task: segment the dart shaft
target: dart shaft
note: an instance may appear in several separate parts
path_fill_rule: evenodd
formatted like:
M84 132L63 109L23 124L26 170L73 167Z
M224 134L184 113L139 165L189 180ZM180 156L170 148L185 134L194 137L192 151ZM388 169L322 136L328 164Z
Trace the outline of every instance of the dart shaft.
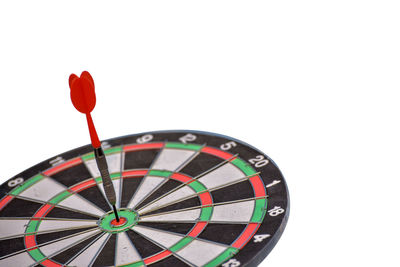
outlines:
M115 206L115 205L112 206L116 219L116 221L119 222L119 218L118 214L117 209Z
M103 151L101 147L97 147L99 148L94 148L95 160L96 158L97 165L101 175L102 180L105 193L108 200L111 205L114 206L116 202L116 196L113 184L109 174L106 158Z
M101 146L101 142L100 142L98 137L97 132L94 125L93 120L90 113L86 113L86 117L89 131L92 144L94 148L98 148Z

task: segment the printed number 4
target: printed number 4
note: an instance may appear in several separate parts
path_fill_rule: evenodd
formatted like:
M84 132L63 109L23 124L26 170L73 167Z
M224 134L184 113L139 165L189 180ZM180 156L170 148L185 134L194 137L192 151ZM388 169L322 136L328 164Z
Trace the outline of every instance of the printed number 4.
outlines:
M255 235L254 238L254 243L258 243L263 241L265 239L271 236L268 234L261 234L259 235Z
M223 264L221 265L224 267L236 267L240 266L241 263L238 260L234 259L230 259L230 260Z

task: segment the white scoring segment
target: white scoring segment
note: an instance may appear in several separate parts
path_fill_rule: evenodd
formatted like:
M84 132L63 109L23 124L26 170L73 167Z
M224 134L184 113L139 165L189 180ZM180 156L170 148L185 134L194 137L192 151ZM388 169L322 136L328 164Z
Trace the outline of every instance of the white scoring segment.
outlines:
M95 220L91 221L77 220L42 220L39 225L38 230L39 231L44 231L42 232L49 231L56 231L74 229L90 227L94 227L97 226L96 222Z
M197 152L190 150L178 149L164 148L160 153L160 154L157 158L152 167L152 169L159 170L175 171L194 155Z
M116 254L115 265L118 266L125 265L142 260L141 256L139 255L134 246L130 240L126 232L122 232L117 234L116 245Z
M1 218L0 221L0 239L8 239L6 238L22 235L24 235L26 226L28 224L29 220L19 220L5 219Z
M29 266L35 264L35 262L28 252L23 252L21 253L20 253L10 257L2 259L0 257L0 262L1 266Z
M80 234L51 243L47 245L41 246L39 247L43 254L49 257L53 256L53 254L61 252L70 247L87 239L96 234L100 233L100 230L93 230L91 231L85 232Z
M165 179L165 178L153 176L147 176L142 182L139 187L139 188L134 195L128 204L128 208L132 209L144 199L152 190L158 186L167 179Z
M198 181L202 183L209 189L210 189L231 183L244 178L245 177L244 173L232 164L231 163L227 163L199 178Z
M120 172L121 170L121 153L116 153L112 154L106 155L107 165L108 165L109 173L113 173ZM87 167L93 178L100 177L100 173L98 169L97 164L95 159L92 159L85 161L85 163Z
M166 148L163 148L159 153L157 157L151 167L151 169L155 170L159 170L170 171L174 172L180 169L184 164L186 162L190 160L196 152L191 150ZM157 188L167 179L158 177L150 176L146 176L128 205L128 209L129 208L133 209Z
M85 199L75 194L74 194L70 196L61 201L58 205L76 210L83 211L81 212L92 214L97 216L100 217L104 214L104 211Z
M194 240L182 249L177 252L177 254L191 263L196 266L202 266L212 260L228 248L229 247L224 245L198 240Z
M153 215L140 217L140 221L144 221L163 222L175 222L194 221L200 218L201 210L202 209L198 208L196 209L174 212L163 214L157 215Z
M212 216L210 222L231 222L236 223L240 222L247 223L249 222L252 216L254 208L255 203L255 200L246 201L228 204L214 206Z
M232 164L228 163L223 165L208 173L202 177L197 180L204 184L208 189L212 189L216 187L222 187L235 182L244 178L245 174ZM185 186L159 199L147 206L139 210L139 214L144 214L150 211L155 210L161 207L164 207L171 203L175 203L187 197L196 195L195 191L191 190L189 186Z
M38 200L46 202L59 193L66 190L66 187L57 182L51 178L47 177L44 177L44 178L34 184L25 190L20 194L20 196L36 200Z
M170 203L173 203L192 195L194 195L196 192L188 186L183 186L183 187L163 197L151 204L143 208L144 209L139 209L139 214L142 214L152 210L154 210L167 205Z
M152 229L145 227L140 226L136 226L131 229L146 237L154 242L159 244L167 248L171 247L183 238L183 236L176 234L174 234L167 232L159 230Z
M62 192L67 190L68 188L49 177L45 177L33 185L22 192L20 196L35 200L46 202L50 200L53 197ZM79 196L79 195L74 194L69 196L65 199L61 201L58 205L80 211L83 211L90 214L98 216L102 216L105 212L99 208L91 202Z
M95 262L97 254L100 250L105 244L108 240L111 235L112 234L103 234L103 236L92 243L86 247L84 251L77 256L70 262L66 265L71 266L90 266L91 262Z

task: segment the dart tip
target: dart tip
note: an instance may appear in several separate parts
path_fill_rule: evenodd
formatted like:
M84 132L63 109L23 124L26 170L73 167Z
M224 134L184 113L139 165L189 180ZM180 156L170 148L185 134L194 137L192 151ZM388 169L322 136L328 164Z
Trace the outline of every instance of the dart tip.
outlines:
M117 222L119 222L120 219L119 218L116 207L114 206L116 205L112 205L115 216Z

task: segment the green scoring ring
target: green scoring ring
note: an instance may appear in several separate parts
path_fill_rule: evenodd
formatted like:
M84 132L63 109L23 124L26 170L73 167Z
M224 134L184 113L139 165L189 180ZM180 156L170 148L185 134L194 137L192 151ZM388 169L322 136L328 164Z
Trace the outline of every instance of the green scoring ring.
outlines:
M132 227L137 224L138 218L138 214L134 211L127 209L121 208L123 209L118 209L118 214L121 218L125 218L126 222L123 224L118 226L110 224L115 218L115 214L111 211L102 216L97 223L102 230L106 232L113 233L123 232L128 230Z

